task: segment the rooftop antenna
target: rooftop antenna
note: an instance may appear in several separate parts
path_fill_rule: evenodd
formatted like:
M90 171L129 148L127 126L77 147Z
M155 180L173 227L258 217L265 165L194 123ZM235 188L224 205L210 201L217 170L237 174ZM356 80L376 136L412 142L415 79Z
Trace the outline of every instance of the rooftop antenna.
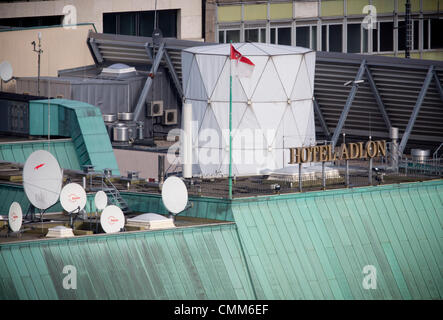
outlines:
M60 202L64 210L67 211L70 216L70 225L73 229L75 220L77 217L83 210L86 204L87 199L85 189L84 191L83 187L76 183L70 183L65 185L61 191L60 196Z
M43 214L58 201L62 184L63 172L54 156L49 152L45 150L37 150L28 157L23 168L23 185L25 193L31 204L28 213L31 212L31 221L34 221L34 216L35 208L40 209L40 221L43 221Z
M100 219L100 223L104 232L107 233L113 233L121 231L124 227L125 223L125 219L124 215L122 211L119 207L114 205L110 205L105 208L102 213Z
M7 61L3 61L5 62L0 63L0 72L1 86L0 90L3 91L2 85L3 87L3 82L7 83L8 82L12 79L13 79L13 70L11 64Z
M170 216L175 220L175 216L185 210L189 208L188 203L188 192L186 186L183 181L179 178L175 176L172 176L166 179L162 187L162 200L164 205L169 212Z
M41 32L38 32L38 51L36 48L36 43L37 42L33 41L31 43L33 46L33 51L37 53L38 55L38 79L37 83L38 87L37 88L38 96L40 96L40 67L41 55L43 52L43 50L41 48L41 40L42 36Z

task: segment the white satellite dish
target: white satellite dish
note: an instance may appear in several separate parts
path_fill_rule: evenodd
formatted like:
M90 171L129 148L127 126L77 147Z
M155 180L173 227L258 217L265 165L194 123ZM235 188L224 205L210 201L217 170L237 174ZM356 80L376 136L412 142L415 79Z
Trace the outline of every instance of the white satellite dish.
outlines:
M123 213L121 209L118 207L114 205L110 205L105 208L102 213L100 219L100 223L102 227L103 230L107 233L113 233L118 232L124 227L125 223L125 218Z
M13 202L10 207L8 216L9 224L10 229L14 232L18 232L20 229L22 225L22 217L23 219L22 210L20 204L17 202Z
M162 189L162 199L163 203L170 213L177 214L185 209L188 202L188 192L186 186L183 181L179 178L174 176L170 176L172 177L167 178L164 183Z
M60 202L64 210L68 212L72 212L77 209L81 210L85 207L87 199L85 189L84 191L83 187L76 183L70 183L65 185L61 191L60 196Z
M103 210L106 208L107 204L107 196L105 192L100 190L100 191L97 192L94 199L95 205L97 210Z
M9 81L12 78L13 74L13 70L11 64L7 61L3 61L5 62L0 63L0 78L5 82Z
M26 195L33 206L39 209L44 210L52 206L58 201L61 188L63 175L59 165L55 157L47 151L43 150L37 150L28 157L23 168L23 184Z

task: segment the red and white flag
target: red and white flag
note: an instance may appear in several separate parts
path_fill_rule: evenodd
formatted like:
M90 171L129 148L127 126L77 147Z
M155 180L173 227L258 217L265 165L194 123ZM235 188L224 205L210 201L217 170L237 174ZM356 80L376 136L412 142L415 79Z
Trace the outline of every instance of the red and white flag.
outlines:
M255 65L252 61L245 57L238 51L234 48L232 44L231 43L230 49L231 47L230 53L231 65L232 75L236 75L239 77L251 77L254 69Z

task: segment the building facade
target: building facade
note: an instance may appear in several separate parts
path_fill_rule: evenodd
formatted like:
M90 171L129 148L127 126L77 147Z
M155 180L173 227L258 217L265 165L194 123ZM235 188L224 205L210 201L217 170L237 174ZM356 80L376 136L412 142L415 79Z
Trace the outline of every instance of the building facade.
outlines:
M307 47L319 51L372 54L404 57L406 44L405 9L406 0L320 0L270 1L248 0L244 1L226 0L215 0L206 2L206 26L212 21L214 25L213 29L206 27L206 41L214 41L222 43L233 42L262 42ZM412 39L411 58L443 60L443 39L439 33L443 28L443 19L441 12L443 5L443 0L411 0Z
M165 36L174 37L181 39L198 40L202 38L202 0L172 0L168 1L144 0L80 0L64 1L60 0L38 1L1 1L0 2L0 28L17 27L32 27L54 25L61 25L64 19L66 24L93 23L98 32L112 33L139 36L151 36L155 19L154 10L158 10L157 21Z

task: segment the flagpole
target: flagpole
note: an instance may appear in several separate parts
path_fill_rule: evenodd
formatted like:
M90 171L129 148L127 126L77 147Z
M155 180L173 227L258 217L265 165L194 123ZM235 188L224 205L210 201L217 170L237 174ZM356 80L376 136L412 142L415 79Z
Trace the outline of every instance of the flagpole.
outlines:
M231 39L230 50L229 58L230 60L230 91L229 110L229 199L232 200L232 64L231 53L232 41Z

